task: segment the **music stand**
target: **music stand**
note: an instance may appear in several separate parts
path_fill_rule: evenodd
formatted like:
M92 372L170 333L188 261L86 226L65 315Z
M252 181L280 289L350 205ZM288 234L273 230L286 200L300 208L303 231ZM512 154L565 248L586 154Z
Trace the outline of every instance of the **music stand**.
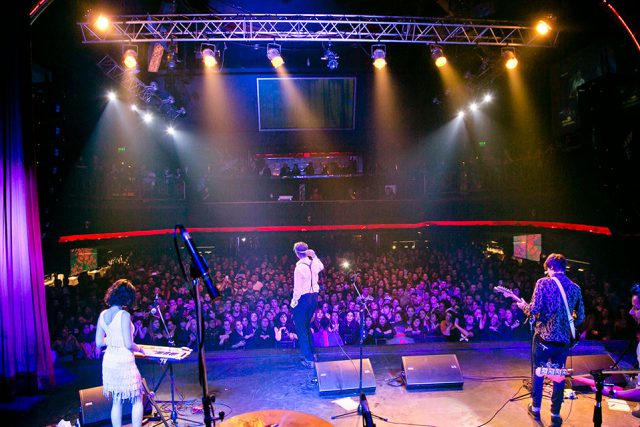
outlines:
M376 415L371 412L362 386L363 380L363 344L366 333L364 328L365 316L365 309L369 314L369 310L365 299L363 298L354 281L353 280L352 284L358 295L358 297L362 303L364 310L360 309L360 328L359 351L359 386L358 390L359 398L359 404L356 410L351 411L331 417L332 420L343 418L353 415L357 415L362 416L363 424L364 427L376 427L372 419L375 418L387 422L388 419Z

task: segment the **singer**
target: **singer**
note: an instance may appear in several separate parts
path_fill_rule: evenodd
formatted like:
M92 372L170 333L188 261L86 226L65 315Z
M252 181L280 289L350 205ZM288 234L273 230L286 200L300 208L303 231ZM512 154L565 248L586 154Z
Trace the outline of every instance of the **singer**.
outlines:
M291 305L299 343L300 349L304 358L302 365L313 370L315 358L312 336L310 332L310 323L317 305L317 296L319 291L318 278L319 272L324 269L324 265L317 257L314 250L310 249L305 242L296 242L293 247L294 252L299 259L295 266L293 295L291 301Z
M130 315L123 307L131 308L135 300L135 288L129 280L121 279L115 282L107 291L104 299L109 308L101 312L97 323L96 338L96 346L98 350L106 345L102 366L103 390L104 395L112 399L111 420L113 427L120 427L122 423L122 404L124 400L130 400L132 407L132 427L138 427L142 426L143 408L142 396L143 388L141 376L136 366L133 351L144 352L133 341L133 327Z

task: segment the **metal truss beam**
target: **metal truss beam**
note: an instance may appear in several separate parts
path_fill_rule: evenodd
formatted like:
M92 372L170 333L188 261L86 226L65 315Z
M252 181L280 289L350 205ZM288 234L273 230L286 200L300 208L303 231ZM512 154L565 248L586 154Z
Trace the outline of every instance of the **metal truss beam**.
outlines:
M88 22L79 22L83 44L111 44L169 42L201 42L232 41L259 42L280 41L394 43L480 45L526 47L554 47L558 36L557 30L543 37L538 35L534 28L501 21L478 21L431 18L374 16L332 15L142 15L113 17L110 30L103 33L98 31Z

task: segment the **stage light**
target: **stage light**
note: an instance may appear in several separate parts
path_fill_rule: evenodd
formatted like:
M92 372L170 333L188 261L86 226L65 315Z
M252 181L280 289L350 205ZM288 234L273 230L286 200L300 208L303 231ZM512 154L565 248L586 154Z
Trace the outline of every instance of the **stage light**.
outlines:
M339 64L338 61L339 57L336 53L331 50L331 44L329 44L327 49L326 49L323 58L322 56L320 60L327 61L327 66L330 70L334 70L338 68Z
M143 115L143 121L148 124L152 122L153 120L153 115L150 113L148 112Z
M112 91L109 91L107 94L107 98L111 101L115 100L116 98L116 93Z
M374 61L373 62L373 66L378 69L382 69L387 65L386 56L386 45L373 45L371 48L371 57Z
M273 43L272 44L268 44L267 49L267 57L271 62L272 66L277 69L285 63L281 55L281 46L277 44Z
M348 269L350 267L350 263L346 260L342 262L342 266L344 269Z
M545 20L539 20L536 25L535 27L538 34L542 35L546 35L551 29L551 27L549 23Z
M124 64L126 68L131 70L136 68L137 66L137 55L138 57L137 49L129 48L130 49L126 49L123 55L123 64Z
M103 32L109 29L110 25L110 19L105 16L101 14L100 14L96 20L95 19L94 25L97 30Z
M518 65L518 60L515 53L515 50L511 49L504 49L502 53L502 56L505 62L505 67L508 69L515 69Z
M168 126L166 130L166 133L172 136L174 136L176 132L174 127L172 126Z
M477 103L473 102L469 105L469 110L473 112L477 111L478 107Z
M216 66L218 62L216 56L217 49L214 45L202 44L201 49L202 60L204 65L207 69L211 69Z
M460 110L457 115L459 118L463 118L465 115L465 111L461 110Z
M486 103L490 103L493 99L493 98L492 94L488 93L484 95L483 102Z
M138 111L138 107L134 104L133 103L130 107L132 111L136 112Z
M431 56L434 61L435 64L439 69L447 64L447 59L443 52L443 50L440 46L436 45L431 45Z

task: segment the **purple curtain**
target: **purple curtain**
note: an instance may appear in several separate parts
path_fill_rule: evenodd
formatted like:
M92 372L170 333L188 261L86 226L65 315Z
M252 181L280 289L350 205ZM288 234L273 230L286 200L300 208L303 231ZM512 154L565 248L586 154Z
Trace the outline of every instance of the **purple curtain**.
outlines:
M0 128L2 143L2 161L0 165L0 188L2 192L2 201L0 205L0 398L5 400L19 394L32 393L53 385L54 379L45 301L43 260L40 231L37 190L30 119L31 101L31 86L28 12L23 10L24 19L10 19L8 31L13 35L11 43L7 43L7 58L12 58L3 64L0 76Z

